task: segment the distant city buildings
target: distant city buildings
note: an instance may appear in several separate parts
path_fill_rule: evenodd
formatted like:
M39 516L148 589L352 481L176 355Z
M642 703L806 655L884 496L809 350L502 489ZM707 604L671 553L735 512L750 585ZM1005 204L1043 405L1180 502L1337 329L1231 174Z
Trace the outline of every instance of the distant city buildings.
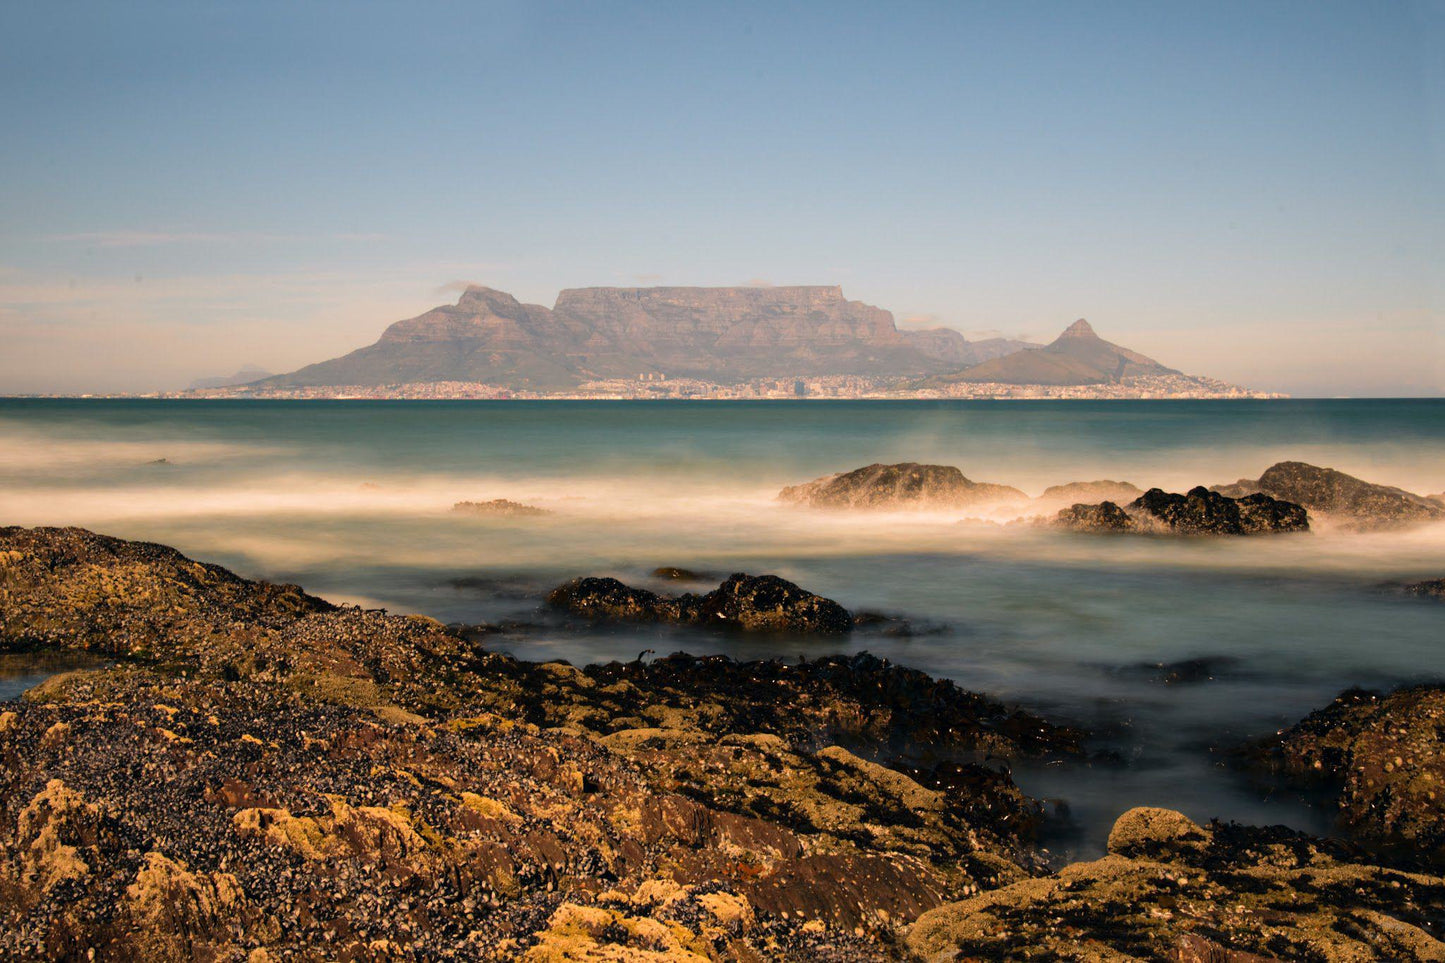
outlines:
M669 377L661 372L644 372L635 377L591 381L565 391L539 391L473 382L442 381L373 386L280 387L236 386L189 390L151 396L168 398L269 399L471 400L548 399L644 400L649 399L745 400L754 399L1058 399L1085 400L1124 399L1263 399L1288 397L1282 394L1256 391L1206 377L1171 374L1130 377L1118 382L1094 385L1062 386L995 383L954 383L943 387L919 389L898 387L899 379L844 375L797 378L759 379L724 385L700 379Z

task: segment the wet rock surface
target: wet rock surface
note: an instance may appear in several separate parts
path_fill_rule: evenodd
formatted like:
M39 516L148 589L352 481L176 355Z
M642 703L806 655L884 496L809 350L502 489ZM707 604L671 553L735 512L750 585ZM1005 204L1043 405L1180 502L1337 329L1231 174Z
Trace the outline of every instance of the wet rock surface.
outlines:
M1214 824L1200 827L1175 811L1144 808L1127 811L1115 824L1104 859L1072 864L1052 876L1029 879L924 913L908 932L908 946L923 960L989 959L994 960L1050 959L1087 961L1174 960L1244 963L1257 960L1438 960L1445 951L1439 939L1445 923L1445 878L1360 864L1336 847L1284 829Z
M1199 486L1182 495L1153 488L1124 508L1107 501L1094 505L1076 505L1060 511L1051 522L1056 527L1087 533L1126 533L1241 536L1309 531L1309 514L1301 506L1257 493L1235 498Z
M1404 687L1387 694L1349 689L1330 704L1258 747L1257 761L1283 772L1302 785L1326 787L1334 793L1343 822L1377 851L1407 863L1416 862L1438 869L1445 868L1445 684Z
M854 626L852 617L840 604L810 592L774 575L754 576L740 573L730 576L716 589L703 595L661 596L647 590L628 586L616 579L588 577L571 580L549 594L547 604L593 620L687 624L745 631L832 634L850 632Z
M784 488L778 496L780 500L816 508L847 509L888 509L911 508L943 509L960 508L988 504L1021 504L1028 501L1027 495L1014 487L970 481L957 467L911 463L889 465L875 464L844 473L824 477L801 485Z
M1215 486L1214 491L1237 497L1253 493L1263 493L1301 505L1311 512L1329 516L1356 528L1384 528L1445 519L1445 507L1432 499L1389 486L1371 483L1331 468L1324 468L1301 462L1282 462L1269 467L1258 480L1243 479L1230 485Z

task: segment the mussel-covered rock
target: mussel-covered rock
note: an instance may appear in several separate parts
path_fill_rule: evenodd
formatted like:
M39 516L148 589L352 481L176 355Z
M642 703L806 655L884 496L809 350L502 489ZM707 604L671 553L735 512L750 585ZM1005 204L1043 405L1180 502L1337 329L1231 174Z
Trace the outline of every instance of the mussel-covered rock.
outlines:
M1095 505L1076 505L1060 511L1051 522L1054 526L1076 531L1094 533L1121 533L1126 532L1237 536L1309 531L1308 513L1300 506L1257 493L1236 498L1223 495L1200 486L1182 494L1166 492L1157 488L1151 489L1124 508L1108 501Z
M1408 686L1384 695L1356 689L1341 694L1334 702L1257 747L1261 761L1301 783L1321 785L1334 792L1344 821L1359 837L1387 852L1445 868L1445 685Z
M613 578L578 578L558 587L548 597L548 604L588 618L613 621L656 622L713 626L748 631L769 631L824 634L849 632L853 627L853 619L841 605L773 575L754 576L740 573L731 576L716 589L704 595L661 596L643 589L632 588Z

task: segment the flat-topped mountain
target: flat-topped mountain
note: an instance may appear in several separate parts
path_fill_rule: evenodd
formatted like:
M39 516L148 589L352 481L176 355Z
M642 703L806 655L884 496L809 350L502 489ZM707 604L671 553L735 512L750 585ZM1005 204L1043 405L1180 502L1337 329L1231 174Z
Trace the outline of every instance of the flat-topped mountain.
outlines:
M1179 375L1177 371L1139 353L1101 339L1086 320L1080 319L1068 327L1055 341L1038 350L1013 353L981 362L954 374L929 379L928 386L956 383L997 383L1065 386L1116 383L1130 377L1157 375Z
M975 344L953 329L899 330L890 311L845 298L840 286L585 288L562 290L553 308L520 303L511 294L473 285L456 302L391 325L374 345L262 382L269 387L400 384L414 382L463 381L539 389L565 388L599 378L629 378L655 373L723 382L775 377L845 375L918 377L950 371L1031 346L999 338Z

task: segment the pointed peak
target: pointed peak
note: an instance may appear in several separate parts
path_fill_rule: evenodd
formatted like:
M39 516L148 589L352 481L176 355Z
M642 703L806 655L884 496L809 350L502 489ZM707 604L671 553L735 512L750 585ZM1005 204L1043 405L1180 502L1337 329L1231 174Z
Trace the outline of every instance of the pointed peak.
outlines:
M1061 337L1098 337L1092 326L1083 318L1077 320L1062 332Z
M515 298L510 294L482 285L471 284L466 287L458 301L459 305L478 302L488 303L503 302L515 302Z

